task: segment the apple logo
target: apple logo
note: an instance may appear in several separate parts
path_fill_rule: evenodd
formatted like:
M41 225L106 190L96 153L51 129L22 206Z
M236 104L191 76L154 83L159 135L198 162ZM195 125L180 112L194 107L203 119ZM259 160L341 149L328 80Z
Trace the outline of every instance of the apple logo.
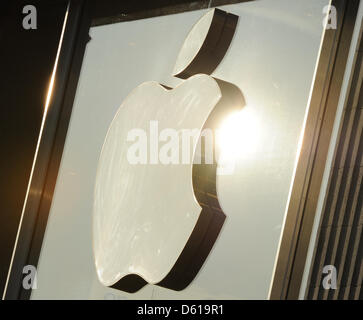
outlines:
M93 213L93 248L95 265L99 281L104 285L128 292L135 292L148 283L176 290L182 290L194 279L211 250L225 220L225 216L219 204L216 189L216 177L218 148L212 142L213 160L208 162L205 156L208 144L201 133L207 130L214 130L227 114L244 106L242 91L232 84L209 76L222 60L232 40L238 20L237 16L218 9L213 9L205 14L194 26L187 37L178 56L173 75L185 80L175 88L169 88L153 81L145 82L136 87L121 104L108 130L100 156L95 183ZM194 136L180 142L184 132L193 132ZM164 143L160 149L160 142Z

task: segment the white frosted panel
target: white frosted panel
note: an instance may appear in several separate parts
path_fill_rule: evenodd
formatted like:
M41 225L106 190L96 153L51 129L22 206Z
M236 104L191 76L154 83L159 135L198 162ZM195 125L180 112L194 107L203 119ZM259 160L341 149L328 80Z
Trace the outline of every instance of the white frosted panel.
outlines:
M99 154L108 128L117 109L129 93L141 83L152 80L173 87L182 81L172 77L175 61L186 36L195 22L204 14L205 10L102 26L92 28L90 33L92 40L88 43L49 219L39 263L38 289L33 291L32 298L85 298L100 299L113 297L118 299L129 298L176 298L234 298L238 299L267 298L292 178L299 139L304 120L322 35L322 10L329 0L261 0L220 7L239 16L239 23L229 51L213 75L238 86L245 98L247 104L245 109L254 120L255 128L250 128L255 135L254 147L248 152L240 152L233 175L219 176L217 184L221 205L227 217L219 236L210 254L195 280L185 290L178 292L150 285L134 294L129 294L104 287L98 282L92 256L91 226L94 182Z

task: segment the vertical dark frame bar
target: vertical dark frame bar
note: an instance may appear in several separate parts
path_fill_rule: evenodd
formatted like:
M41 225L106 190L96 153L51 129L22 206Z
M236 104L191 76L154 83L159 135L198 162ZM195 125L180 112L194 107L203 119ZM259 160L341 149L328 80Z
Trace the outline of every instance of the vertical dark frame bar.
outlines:
M363 86L362 82L363 76L363 23L361 23L357 44L353 60L352 72L351 72L338 132L327 185L313 253L309 270L309 275L305 292L305 299L321 299L325 300L358 299L361 290L363 294L362 282L363 268L363 237L362 233L363 211L363 186L362 182L363 174L362 160L363 156L363 134L362 130L363 120L362 114L363 110ZM325 265L334 265L337 272L337 289L325 290L322 279L327 275L322 271Z
M44 103L47 95L49 84L49 79L52 72L63 25L64 17L69 0L32 0L31 4L37 9L37 29L24 29L22 22L25 14L22 13L24 6L29 4L29 0L2 1L5 6L0 12L0 41L1 45L0 58L1 77L0 82L1 109L0 118L0 148L2 157L0 158L0 292L2 297L7 277L28 184L37 144L44 111Z
M4 294L4 299L30 299L31 290L25 290L22 285L23 277L23 266L28 265L37 265L53 194L70 117L84 52L88 37L88 32L91 20L88 16L84 0L71 0L69 4L67 21L64 32L58 62L57 71L55 75L53 91L45 120L34 168L34 172L30 182L30 188L26 202L12 261Z
M338 25L337 30L329 29L325 33L310 105L300 154L283 232L270 295L270 299L298 299L308 251L325 165L339 99L353 32L360 0L333 0L331 4L337 8Z

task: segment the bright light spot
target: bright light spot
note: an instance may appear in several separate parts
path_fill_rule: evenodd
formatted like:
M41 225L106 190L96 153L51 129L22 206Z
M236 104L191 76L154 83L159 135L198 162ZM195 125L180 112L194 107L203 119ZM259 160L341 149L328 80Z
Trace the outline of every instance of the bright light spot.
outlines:
M246 107L241 110L230 115L224 120L216 135L218 148L220 152L220 156L225 160L234 160L249 154L256 150L259 131L259 124L256 118L256 114L251 111L251 108Z

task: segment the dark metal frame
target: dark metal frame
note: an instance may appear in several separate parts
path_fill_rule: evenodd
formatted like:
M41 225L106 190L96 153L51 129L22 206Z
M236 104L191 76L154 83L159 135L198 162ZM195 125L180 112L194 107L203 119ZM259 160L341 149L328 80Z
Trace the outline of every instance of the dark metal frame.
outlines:
M86 45L89 39L88 30L93 25L97 25L144 18L151 15L155 16L184 11L200 9L230 3L254 0L231 1L215 0L211 2L207 0L198 1L178 0L131 1L126 2L115 0L70 0L69 12L57 69L53 91L36 159L33 176L30 182L30 189L18 235L6 290L4 295L5 299L30 299L31 291L22 288L23 275L22 271L24 264L37 266L63 150ZM299 263L304 265L315 210L313 209L315 202L311 204L306 200L306 196L318 194L320 184L325 162L327 147L329 141L345 63L338 64L348 53L352 29L347 20L354 24L358 0L337 0L332 2L337 6L340 19L344 20L336 32L327 32L320 61L317 80L314 86L314 92L298 166L275 274L271 297L276 299L295 298L301 282ZM323 121L318 119L324 114Z
M37 266L50 208L66 136L69 121L86 43L88 38L88 26L91 20L84 9L85 4L83 0L69 1L68 16L59 57L57 70L55 77L54 86L38 150L38 155L35 162L34 172L30 182L30 187L25 205L24 213L19 228L18 236L5 290L4 299L30 299L31 290L25 290L22 286L23 276L23 266L28 265Z
M349 79L337 136L325 195L310 268L305 269L309 272L305 293L305 299L331 300L344 299L363 300L363 289L362 285L363 273L363 182L363 168L362 164L363 152L363 134L362 129L363 119L362 115L363 109L363 87L362 83L363 75L363 25L360 21L360 28L353 59L352 70ZM326 265L332 265L336 268L337 276L337 288L333 290L326 290L323 285L323 280L327 274L322 271Z
M302 144L286 218L270 296L271 299L298 299L310 241L326 160L344 75L359 4L359 0L333 0L332 4L337 8L338 26L336 30L332 29L326 30L314 85Z

